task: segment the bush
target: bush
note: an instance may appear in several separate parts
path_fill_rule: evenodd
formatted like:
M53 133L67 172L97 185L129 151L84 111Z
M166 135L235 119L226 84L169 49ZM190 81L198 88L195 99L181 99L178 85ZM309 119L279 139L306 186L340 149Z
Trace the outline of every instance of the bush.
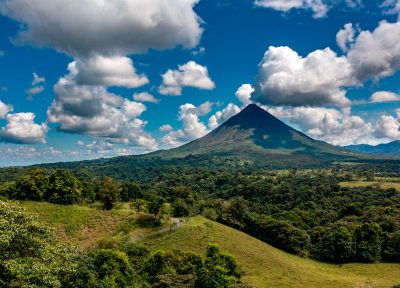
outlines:
M64 287L70 276L75 270L77 266L73 260L76 254L74 250L66 246L56 244L53 239L52 231L45 225L38 223L35 217L26 213L25 211L13 204L0 201L0 287Z

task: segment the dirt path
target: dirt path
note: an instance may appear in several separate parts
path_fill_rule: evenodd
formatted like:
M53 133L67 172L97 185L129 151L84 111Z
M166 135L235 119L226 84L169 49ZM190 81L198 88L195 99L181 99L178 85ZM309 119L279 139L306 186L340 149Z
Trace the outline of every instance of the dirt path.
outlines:
M131 239L134 242L140 241L141 240L147 238L164 234L168 233L180 228L185 224L184 220L177 218L171 218L171 223L169 227L166 227L156 231L151 232L143 236L136 236Z

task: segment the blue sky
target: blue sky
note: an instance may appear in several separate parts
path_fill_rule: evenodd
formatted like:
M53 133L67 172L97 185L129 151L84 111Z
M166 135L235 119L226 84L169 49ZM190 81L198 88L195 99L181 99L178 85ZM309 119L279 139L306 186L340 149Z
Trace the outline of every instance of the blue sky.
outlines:
M133 0L103 1L87 0L77 3L65 0L0 0L0 166L85 159L142 153L177 146L202 136L252 102L257 103L284 121L313 137L338 145L361 143L375 144L400 139L400 86L400 24L398 20L400 1L322 0L238 0L234 1L196 0Z

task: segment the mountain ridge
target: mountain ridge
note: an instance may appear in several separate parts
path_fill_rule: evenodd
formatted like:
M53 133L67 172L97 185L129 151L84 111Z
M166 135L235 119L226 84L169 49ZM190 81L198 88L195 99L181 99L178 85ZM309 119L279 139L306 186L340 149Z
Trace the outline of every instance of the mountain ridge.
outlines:
M354 145L343 146L342 148L344 148L348 150L361 153L365 153L377 155L389 156L400 157L400 140L396 140L391 142L375 145L362 144Z

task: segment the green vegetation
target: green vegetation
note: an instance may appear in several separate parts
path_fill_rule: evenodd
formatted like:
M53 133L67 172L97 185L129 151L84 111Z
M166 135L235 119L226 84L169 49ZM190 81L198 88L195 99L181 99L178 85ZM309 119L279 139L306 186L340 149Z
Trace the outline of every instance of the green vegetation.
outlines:
M187 169L171 167L168 169L156 170L140 183L134 181L120 182L110 177L98 178L79 178L61 169L47 174L45 170L35 169L28 171L17 179L15 185L11 185L8 192L9 198L34 199L45 200L65 204L76 202L86 204L96 200L101 201L104 209L111 210L121 198L131 199L126 208L147 214L140 216L140 220L128 220L120 230L127 231L137 222L143 227L150 228L168 223L170 217L184 217L202 215L242 231L276 247L300 256L338 263L391 261L400 262L398 251L400 246L399 232L400 192L393 188L385 189L377 186L343 187L341 183L363 178L369 181L375 177L370 173L357 173L344 170L320 171L316 170L256 171L229 171L209 169ZM14 193L21 187L29 187L35 197L31 197L26 193ZM73 225L65 228L67 236L79 230ZM85 187L90 187L94 194L85 192ZM39 186L42 192L36 192Z
M144 240L143 243L154 249L171 249L178 248L184 251L192 251L198 253L204 253L209 242L218 243L222 249L231 253L236 257L245 274L243 280L258 288L271 287L333 287L341 288L366 287L391 287L400 281L400 264L389 264L385 263L373 264L347 264L339 265L327 264L295 256L276 249L248 235L218 223L199 217L190 219L187 225L169 234Z
M122 209L120 210L105 211L78 205L57 205L44 202L30 202L22 201L15 203L19 206L24 208L28 211L35 214L40 222L47 224L56 229L56 239L62 242L76 244L86 247L91 247L100 239L116 235L123 227L128 225L137 218L131 211Z
M110 240L102 242L101 246L93 250L83 251L70 246L57 244L54 239L51 229L36 220L36 218L12 203L0 201L0 287L109 287L190 287L205 288L232 287L239 283L243 274L232 255L222 252L216 244L209 245L204 258L192 253L175 250L150 250L144 246L127 241Z
M400 182L383 181L364 181L358 180L360 181L351 181L341 182L340 185L342 187L347 187L351 188L358 187L365 187L372 186L379 187L385 189L393 188L400 191Z

